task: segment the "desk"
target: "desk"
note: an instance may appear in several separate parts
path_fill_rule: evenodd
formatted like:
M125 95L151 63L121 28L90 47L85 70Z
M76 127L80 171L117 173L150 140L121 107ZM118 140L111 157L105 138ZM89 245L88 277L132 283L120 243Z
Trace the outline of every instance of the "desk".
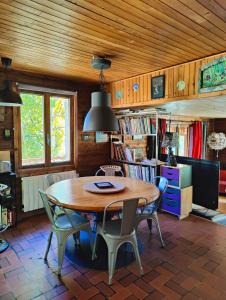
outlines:
M159 191L155 185L139 180L126 177L104 176L92 176L90 177L83 177L70 179L58 182L49 187L46 191L49 197L53 196L60 201L63 207L82 212L103 212L106 205L115 200L123 200L133 198L141 198L143 197L147 199L148 203L155 201L159 195ZM99 246L98 248L101 249L101 255L98 255L99 259L91 262L91 255L88 241L82 233L81 238L81 245L78 250L74 245L73 237L70 237L66 246L66 256L74 263L88 268L107 269L107 254L106 247ZM107 181L111 182L111 180L118 181L125 185L125 190L116 193L104 194L97 194L86 191L83 186L89 182ZM130 253L125 255L125 251L120 252L121 248L118 253L118 258L122 258L117 260L116 268L131 262L134 256ZM113 211L119 211L121 207L118 205L113 207ZM106 244L103 240L102 243Z

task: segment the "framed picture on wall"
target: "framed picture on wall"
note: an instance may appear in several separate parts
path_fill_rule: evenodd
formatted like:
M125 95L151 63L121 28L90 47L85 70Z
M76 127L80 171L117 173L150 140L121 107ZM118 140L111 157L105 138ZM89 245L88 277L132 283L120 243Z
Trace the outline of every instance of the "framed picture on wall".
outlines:
M205 65L200 68L199 89L199 93L205 93L217 91L226 89L226 56L224 56Z
M159 75L161 76L152 77L151 80L151 98L153 99L164 98L165 96L165 75Z

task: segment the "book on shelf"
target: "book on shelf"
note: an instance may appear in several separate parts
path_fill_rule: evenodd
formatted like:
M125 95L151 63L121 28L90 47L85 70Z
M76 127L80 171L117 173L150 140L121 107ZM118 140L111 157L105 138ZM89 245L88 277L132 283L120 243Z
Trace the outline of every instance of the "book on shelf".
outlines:
M15 210L14 208L10 208L4 207L0 205L0 228L2 224L3 225L7 225L11 226L11 225L15 224Z
M126 175L128 176L135 179L139 179L148 182L153 182L153 179L155 175L154 169L147 166L137 165L129 165L129 164L125 167Z
M126 117L119 119L119 123L121 134L135 135L136 134L144 134L148 135L152 134L156 134L156 119L148 116L140 116L138 117Z
M123 147L123 143L119 141L115 141L112 143L113 149L113 155L115 159L120 160L126 160L126 159Z

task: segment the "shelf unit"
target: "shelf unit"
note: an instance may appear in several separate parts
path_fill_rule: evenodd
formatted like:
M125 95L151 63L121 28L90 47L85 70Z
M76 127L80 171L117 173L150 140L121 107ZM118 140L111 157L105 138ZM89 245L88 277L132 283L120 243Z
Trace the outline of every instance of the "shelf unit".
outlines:
M147 163L128 160L122 159L116 159L115 154L116 150L113 148L116 147L115 143L117 138L119 143L121 142L122 147L133 148L145 148L146 152L147 144L147 137L151 136L155 138L155 155L154 159L158 160L158 119L159 115L157 111L152 112L137 112L120 114L116 114L116 117L119 119L119 123L121 132L118 134L111 135L111 160L115 163L119 163L128 172L128 176L132 174L127 170L133 169L129 166L134 166L134 170L134 171L139 179L150 181L152 177L157 175L157 169L158 165L152 165ZM143 136L143 141L139 140L131 139L135 136ZM124 126L122 129L122 122L120 122L121 119L124 119ZM151 130L153 130L153 124L155 125L154 129L156 133L151 133ZM131 132L126 134L125 131ZM149 133L144 132L149 130ZM136 130L131 130L135 128ZM146 176L145 174L150 174ZM150 128L147 127L150 126ZM130 137L130 139L127 138Z
M166 191L162 197L161 209L172 214L176 215L180 220L188 216L192 209L192 194L193 190L192 183L192 165L178 164L176 167L168 166L167 165L161 166L160 171L161 176L163 176L168 179L168 183L169 183L168 187Z

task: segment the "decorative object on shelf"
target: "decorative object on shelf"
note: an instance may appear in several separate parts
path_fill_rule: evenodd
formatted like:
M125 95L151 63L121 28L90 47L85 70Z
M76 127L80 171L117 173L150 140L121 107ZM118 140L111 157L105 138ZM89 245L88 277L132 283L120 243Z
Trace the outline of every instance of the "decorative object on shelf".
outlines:
M0 122L4 122L5 118L5 108L4 107L0 107Z
M175 156L174 156L172 148L177 146L178 144L178 135L175 131L174 133L170 132L166 132L163 138L162 144L161 146L162 148L166 148L168 149L167 162L166 160L167 165L172 166L177 166L177 162Z
M95 139L96 143L102 143L107 142L109 141L109 137L108 134L101 132L97 131L95 134Z
M165 75L159 75L161 76L152 77L151 80L151 97L152 99L163 98L165 97Z
M210 134L207 139L207 143L210 149L218 151L217 152L216 156L218 159L219 150L224 150L222 149L226 148L226 136L225 134L221 132L219 133L214 132Z
M119 129L118 121L115 116L110 106L111 102L111 94L106 92L105 79L104 75L103 70L111 67L111 61L105 58L101 57L93 57L91 64L94 69L100 70L99 78L100 82L100 91L94 92L91 95L91 108L87 114L84 123L83 128L83 132L89 132L104 131L108 132L115 131L117 132Z
M144 136L141 134L136 134L132 136L132 139L135 140L144 140Z
M116 91L115 95L117 99L121 99L123 97L122 93L123 92L119 90L117 91Z
M138 83L134 83L132 87L134 92L137 92L139 89L139 84Z
M1 57L1 59L2 65L4 69L3 73L4 72L6 78L4 81L3 86L0 90L0 106L18 106L22 105L22 100L19 93L17 91L15 85L13 85L12 81L8 79L8 77L7 70L11 67L12 59L4 57Z
M176 85L177 89L177 90L181 91L184 90L185 86L186 86L185 81L181 80L179 81L178 81Z
M226 89L226 56L224 56L205 65L200 68L199 89L199 93L206 93L215 91L224 90Z

